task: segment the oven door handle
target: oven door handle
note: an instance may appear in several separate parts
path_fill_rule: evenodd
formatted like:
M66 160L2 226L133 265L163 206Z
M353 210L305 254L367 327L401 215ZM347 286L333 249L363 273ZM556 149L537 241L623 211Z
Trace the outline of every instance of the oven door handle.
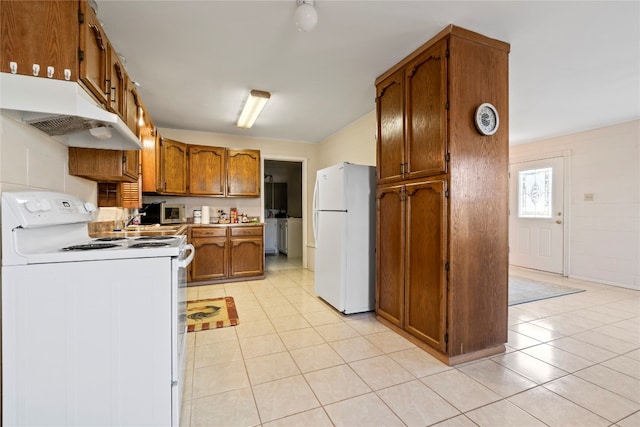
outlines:
M194 257L195 253L195 249L193 245L191 244L186 244L185 247L185 251L187 250L189 251L189 255L184 259L178 261L178 266L181 268L186 268L191 262Z

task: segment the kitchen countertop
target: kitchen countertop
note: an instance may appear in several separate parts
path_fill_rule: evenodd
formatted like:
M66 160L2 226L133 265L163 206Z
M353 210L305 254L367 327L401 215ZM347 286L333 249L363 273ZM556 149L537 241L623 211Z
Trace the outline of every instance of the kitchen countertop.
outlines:
M190 228L196 227L203 228L216 228L236 226L244 227L249 226L262 226L265 224L260 222L248 223L209 224L197 224L191 223L168 225L148 225L132 226L123 231L114 231L112 222L107 222L110 224L95 224L89 227L89 234L91 238L112 237L120 236L125 237L136 237L154 235L177 235L186 234Z

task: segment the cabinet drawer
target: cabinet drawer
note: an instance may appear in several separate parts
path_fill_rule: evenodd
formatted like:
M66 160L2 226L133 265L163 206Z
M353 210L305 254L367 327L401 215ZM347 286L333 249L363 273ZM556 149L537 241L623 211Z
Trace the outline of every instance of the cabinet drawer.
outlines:
M191 234L192 238L205 237L226 237L226 228L222 227L200 227L198 228L191 228Z
M231 237L238 236L262 236L263 232L262 227L243 226L241 227L231 227Z

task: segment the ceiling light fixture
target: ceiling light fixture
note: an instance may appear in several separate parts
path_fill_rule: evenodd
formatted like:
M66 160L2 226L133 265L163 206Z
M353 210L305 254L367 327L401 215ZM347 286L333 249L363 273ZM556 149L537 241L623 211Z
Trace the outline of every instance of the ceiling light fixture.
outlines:
M237 123L237 127L242 128L251 128L270 98L270 93L265 91L255 90L251 90L251 91L242 111Z
M318 20L317 12L313 5L314 5L314 0L296 0L297 4L297 8L294 16L296 25L299 31L308 32L314 29L317 24Z

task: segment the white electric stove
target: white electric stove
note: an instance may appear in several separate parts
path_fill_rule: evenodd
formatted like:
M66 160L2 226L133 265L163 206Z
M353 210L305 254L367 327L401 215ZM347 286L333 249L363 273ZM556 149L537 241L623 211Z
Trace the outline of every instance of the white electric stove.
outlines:
M74 426L97 425L179 425L186 342L186 268L194 256L194 247L186 243L186 236L154 236L93 239L88 236L87 223L93 220L95 206L69 194L50 192L4 192L2 196L2 400L3 425L59 425Z

